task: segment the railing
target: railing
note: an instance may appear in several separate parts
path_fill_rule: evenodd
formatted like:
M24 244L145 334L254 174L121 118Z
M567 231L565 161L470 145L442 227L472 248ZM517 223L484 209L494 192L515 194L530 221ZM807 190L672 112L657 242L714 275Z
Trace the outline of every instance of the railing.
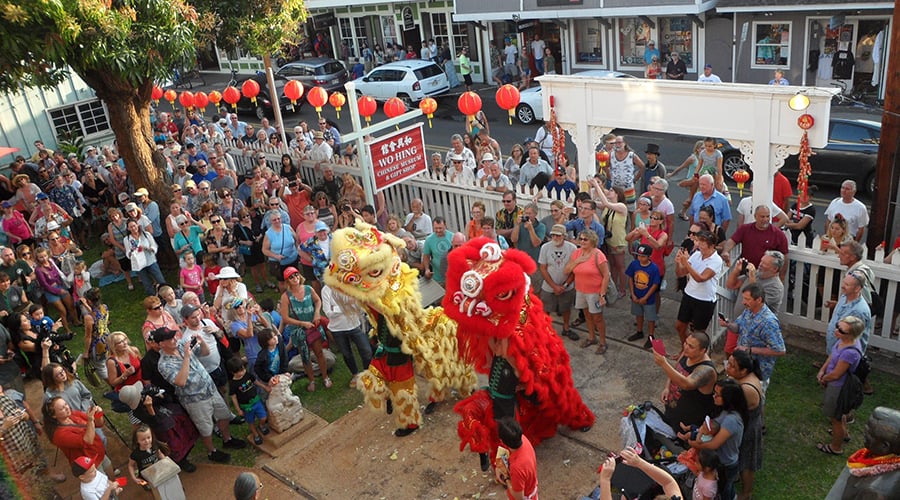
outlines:
M785 295L778 315L783 325L790 325L822 332L826 331L831 312L824 304L830 299L832 284L837 282L846 269L840 264L836 255L805 248L805 241L800 240L798 246L790 245L785 265L791 266L787 281L792 277L795 286L785 285ZM410 201L415 198L423 199L428 215L444 217L450 230L465 231L471 207L476 200L486 205L486 215L490 216L502 208L501 193L487 191L478 186L458 186L425 173L389 188L384 192L388 211L402 217L408 212ZM895 263L883 263L884 253L878 250L874 260L866 262L875 275L875 286L885 303L884 319L878 319L868 345L900 354L900 340L891 335L900 291L900 258L894 258ZM726 272L719 279L717 311L730 316L738 296L735 292L724 287ZM547 216L552 198L544 189L538 196L524 191L518 187L520 206L536 199L540 218ZM300 164L304 179L314 184L322 179L321 167L326 164L303 160ZM328 163L338 175L348 172L359 180L361 176L359 166L353 162L340 163ZM259 150L254 150L252 154L233 154L239 171L248 169ZM271 148L263 150L269 158L269 166L278 170L282 151ZM710 331L714 343L724 333L714 317ZM732 262L740 253L740 246L732 250ZM822 293L817 285L821 280L825 285ZM819 248L818 239L813 243L813 248Z

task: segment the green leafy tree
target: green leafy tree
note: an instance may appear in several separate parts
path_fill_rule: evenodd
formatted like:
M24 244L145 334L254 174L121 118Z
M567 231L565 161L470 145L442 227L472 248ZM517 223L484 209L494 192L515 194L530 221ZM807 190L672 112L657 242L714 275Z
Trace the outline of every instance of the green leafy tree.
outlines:
M266 59L272 54L277 53L285 43L296 43L303 37L303 28L307 15L303 0L258 0L251 2L233 2L217 0L190 0L200 15L198 38L208 41L214 41L219 48L230 51L236 48L243 48Z
M86 82L106 104L120 155L134 184L149 188L158 199L167 199L160 169L154 166L163 158L156 157L149 117L150 95L154 82L169 78L172 68L194 58L195 29L198 17L193 7L181 0L0 0L0 91L17 91L22 87L52 88L73 72Z

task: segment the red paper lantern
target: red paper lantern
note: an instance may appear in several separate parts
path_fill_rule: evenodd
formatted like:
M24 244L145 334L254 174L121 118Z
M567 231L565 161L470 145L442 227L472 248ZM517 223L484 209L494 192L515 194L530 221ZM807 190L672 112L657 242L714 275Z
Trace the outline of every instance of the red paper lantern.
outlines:
M236 104L240 101L241 95L237 88L232 86L228 86L223 93L223 98L226 103L231 104L234 109L236 109Z
M183 91L179 97L179 102L185 109L190 110L194 107L194 96L191 92L187 91Z
M159 86L155 85L154 85L151 92L151 99L155 102L153 103L158 104L159 100L163 97L163 91Z
M512 118L515 113L515 109L518 105L520 101L520 94L518 89L514 86L510 84L505 84L498 89L495 96L497 104L500 108L508 111L510 126L512 123Z
M314 106L316 110L321 118L321 110L327 101L328 100L328 96L327 92L321 87L317 86L312 88L307 95L307 99L310 104Z
M242 84L241 91L244 97L248 97L255 106L256 103L256 98L259 94L260 90L259 84L253 79L249 79Z
M432 125L431 122L433 115L437 108L437 103L435 99L428 97L419 102L419 107L423 114L427 116L429 124L430 129Z
M739 169L731 176L736 182L738 186L740 193L741 198L742 196L742 192L744 185L750 178L750 173L743 169Z
M208 96L209 101L210 101L217 109L219 104L222 100L222 94L218 91L213 90L215 91L210 92Z
M814 117L808 114L804 114L799 117L797 122L799 127L804 130L807 130L813 127L815 122Z
M470 91L466 91L458 98L458 109L464 114L468 116L472 116L482 109L482 102L480 96L474 92Z
M339 119L342 106L346 103L346 99L344 95L339 92L333 92L329 98L329 102L336 110L338 120Z
M601 167L605 167L610 158L609 152L604 149L602 149L596 153L595 157Z
M205 107L209 104L209 100L207 94L199 90L194 96L194 106L201 109L201 112L205 112Z
M384 106L384 112L389 118L393 118L401 115L406 112L406 106L400 98L394 97L387 100Z
M164 96L167 101L172 105L174 106L175 101L177 97L177 94L175 90L169 89L164 92Z
M295 80L290 80L285 84L284 89L284 94L291 102L292 110L296 102L302 97L304 90L302 84Z
M371 118L377 110L377 103L373 97L367 96L362 96L358 98L357 103L359 114L365 118L367 124L371 122Z

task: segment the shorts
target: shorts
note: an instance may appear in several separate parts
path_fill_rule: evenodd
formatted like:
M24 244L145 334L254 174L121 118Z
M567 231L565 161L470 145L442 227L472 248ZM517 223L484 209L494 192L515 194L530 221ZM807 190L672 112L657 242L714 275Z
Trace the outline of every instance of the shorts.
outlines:
M261 420L267 418L267 413L261 399L257 399L255 402L245 407L245 405L240 405L241 409L244 413L244 418L248 424L252 424L257 420Z
M573 308L576 290L572 289L557 295L552 292L541 290L540 295L544 307L544 311L549 314L554 313L563 313L568 312Z
M304 278L306 284L311 284L317 280L314 272L314 268L310 265L302 264L300 268L301 273Z
M56 303L61 301L62 300L61 296L50 293L51 292L44 291L43 296L48 303Z
M574 307L577 309L587 309L590 314L599 314L603 312L603 306L599 303L600 293L583 293L576 290Z
M633 302L631 304L631 311L632 315L639 317L643 317L646 321L655 322L658 320L656 309L656 304L640 304Z
M841 417L838 407L839 399L842 388L842 386L827 385L825 389L824 397L822 407L822 412L825 417L839 420Z
M467 86L471 86L473 84L473 80L472 79L471 74L465 74L467 75L463 75L463 77L464 81Z
M295 259L293 262L282 266L279 262L273 261L268 261L268 267L270 274L274 275L277 281L281 282L285 282L284 274L284 270L288 267L299 267L299 259Z
M693 329L698 331L702 331L706 330L710 323L714 313L716 301L704 301L696 299L687 294L683 294L677 317L678 321L691 324Z
M229 420L233 417L231 412L220 394L216 393L214 395L204 400L188 403L182 401L182 405L195 425L201 437L208 437L212 435L214 421L225 420ZM209 419L211 415L214 419Z
M221 366L219 366L209 374L214 383L217 388L221 388L227 385L228 381L225 371ZM217 346L210 346L210 348L217 348Z

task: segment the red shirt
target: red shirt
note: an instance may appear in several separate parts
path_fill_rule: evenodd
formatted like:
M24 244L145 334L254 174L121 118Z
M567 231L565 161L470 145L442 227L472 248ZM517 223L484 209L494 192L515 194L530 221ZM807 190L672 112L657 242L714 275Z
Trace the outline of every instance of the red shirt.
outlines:
M105 457L105 448L99 436L95 435L94 439L91 444L86 444L83 439L86 429L88 418L85 412L72 409L71 420L75 423L71 425L60 425L55 431L51 439L52 443L58 447L71 463L81 456L86 456L92 458L98 463L102 462ZM103 424L102 416L95 414L94 420L96 428L101 428Z
M788 209L787 202L788 198L792 195L792 188L789 179L779 171L774 175L773 194L773 202L787 214Z
M783 231L770 224L766 230L760 230L756 228L755 223L751 222L740 226L730 239L736 243L742 243L741 256L757 267L766 250L777 250L787 255L788 250L787 239Z
M286 195L281 197L285 204L291 221L303 222L303 209L311 203L310 191L298 188L300 192L293 192L289 195Z
M522 445L517 449L510 452L509 459L510 487L507 491L508 498L512 500L513 497L510 490L523 492L525 498L537 499L537 492L538 482L537 477L536 456L532 445L526 436L522 435Z

